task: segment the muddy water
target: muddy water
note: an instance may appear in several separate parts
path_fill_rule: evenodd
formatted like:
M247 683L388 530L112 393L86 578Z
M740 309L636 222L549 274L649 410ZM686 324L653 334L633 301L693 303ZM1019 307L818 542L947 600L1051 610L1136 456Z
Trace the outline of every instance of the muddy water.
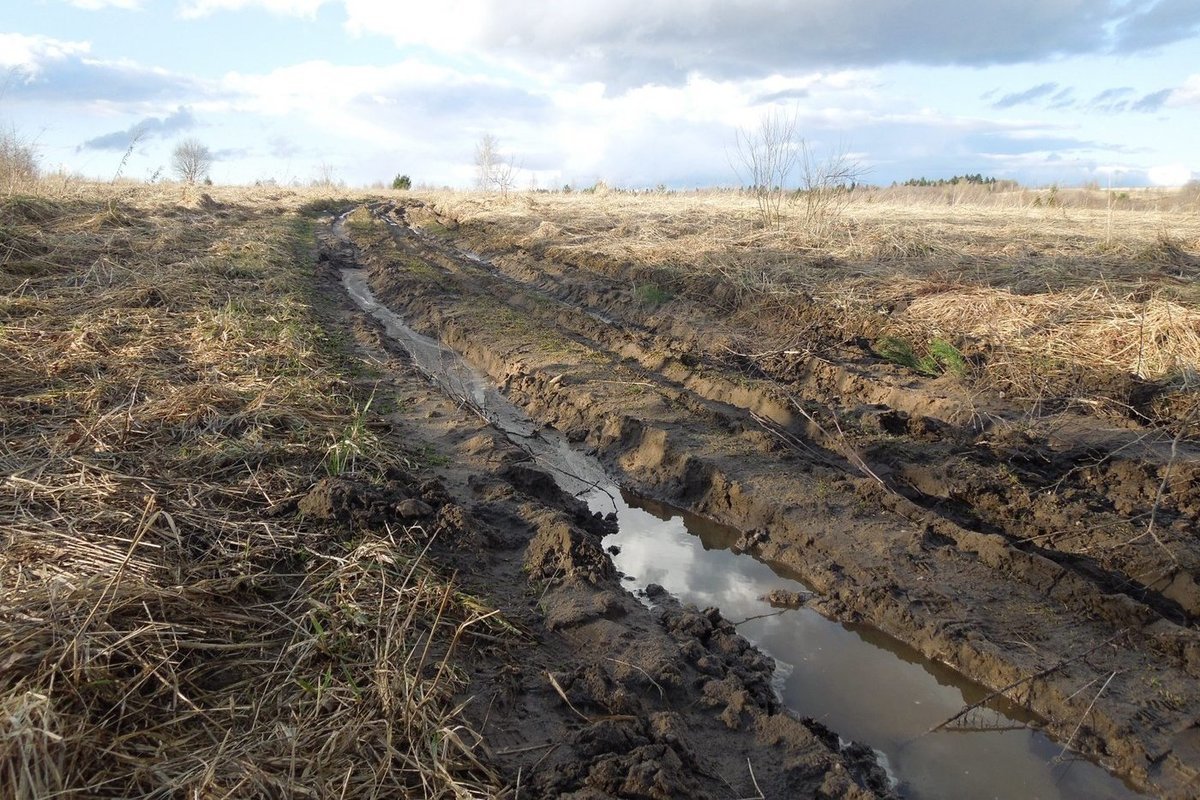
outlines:
M626 494L619 514L620 532L604 541L621 549L614 559L619 570L636 578L635 585L660 584L685 603L719 607L726 618L739 623L737 630L778 661L779 691L785 704L797 713L823 722L843 737L866 743L881 753L903 796L915 798L1125 798L1140 796L1091 762L1057 757L1062 748L1037 731L1024 726L1034 720L1010 704L973 712L963 725L930 734L923 733L988 693L947 668L871 628L835 623L806 608L779 612L757 598L774 589L808 592L795 578L730 550L740 532L696 516ZM591 497L598 510L608 503L607 496Z
M581 453L553 430L544 430L505 398L489 381L474 370L454 351L436 340L413 331L400 317L378 302L369 287L364 269L342 269L341 274L344 287L357 305L382 323L388 335L404 347L417 367L446 394L474 409L530 454L542 468L550 471L563 489L575 495L596 491L606 504L605 513L614 511L619 498L616 489L597 489L612 484L604 469L596 460Z
M747 638L778 660L777 688L785 704L801 716L818 719L845 738L863 742L876 749L904 796L915 798L1130 798L1139 796L1097 766L1086 761L1056 758L1062 748L1026 725L1033 720L1009 705L973 712L963 726L928 734L923 732L985 695L986 691L875 630L835 623L804 607L780 613L757 598L774 588L808 591L795 578L729 549L740 535L735 530L653 502L622 494L597 461L578 452L553 430L541 429L449 348L408 328L400 318L374 299L362 270L344 269L341 274L347 291L360 307L378 319L436 385L484 415L553 474L564 489L586 499L594 511L617 512L621 531L604 542L619 548L615 566L641 586L657 582L685 603L719 608Z

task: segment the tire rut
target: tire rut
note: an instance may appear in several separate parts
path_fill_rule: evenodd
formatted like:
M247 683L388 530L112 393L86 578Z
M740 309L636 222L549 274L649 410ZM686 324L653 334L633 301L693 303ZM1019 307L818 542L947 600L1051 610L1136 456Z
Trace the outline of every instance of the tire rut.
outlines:
M699 379L686 346L651 332L608 324L539 289L392 223L388 237L364 242L363 259L384 297L426 332L434 333L489 373L511 398L534 416L592 447L642 492L684 505L744 529L770 531L755 555L795 570L822 595L822 610L843 619L863 619L986 685L1000 686L1037 672L1091 643L1115 636L1124 643L1027 686L1019 700L1048 718L1051 729L1064 735L1081 722L1089 698L1081 687L1112 671L1115 677L1072 742L1140 782L1173 794L1200 776L1200 758L1185 747L1197 720L1186 708L1200 708L1200 640L1163 604L1148 605L1121 591L1111 572L1095 572L1020 548L1012 536L963 526L943 509L929 508L856 473L841 448L819 438L780 402L775 419L729 397L727 377ZM1150 672L1166 707L1153 722L1141 718ZM804 446L788 448L754 417L764 416ZM644 384L653 391L618 396L605 382L627 389ZM434 273L415 276L404 264L413 259ZM486 318L492 312L513 316L511 327ZM715 371L710 359L694 362ZM552 339L566 349L543 346Z
M812 412L791 410L786 390L763 376L761 386L748 387L720 375L722 366L704 352L697 357L687 344L653 334L644 324L632 323L625 328L601 321L597 309L576 306L547 288L509 274L483 258L465 255L446 243L412 228L402 207L380 203L372 212L387 225L393 239L409 256L434 263L447 273L461 276L464 283L499 296L501 287L511 294L504 301L525 314L552 318L547 322L587 348L638 365L637 380L655 384L674 393L673 399L711 423L764 427L829 465L848 473L854 473L853 459L864 454L855 451L847 458L847 440L831 436L821 424L807 421L802 414L832 413L834 423L827 425L840 431L839 414L816 406ZM1056 535L1057 529L1009 517L1000 518L970 501L971 492L959 492L954 498L929 495L901 480L893 480L883 462L871 458L864 466L876 475L888 475L888 488L914 502L906 518L920 518L916 508L976 533L1001 535L1018 553L1049 560L1093 585L1100 594L1122 594L1153 609L1156 614L1179 624L1191 625L1200 611L1200 595L1196 606L1186 605L1130 575L1161 570L1164 565L1152 559L1131 565L1105 564L1084 552L1061 551L1028 543ZM974 451L970 462L981 471L997 471L1002 463L985 451ZM952 447L959 447L963 431L951 437ZM993 491L1013 488L1002 485L980 487ZM872 413L895 413L892 407ZM1048 478L1061 479L1061 474L1051 473ZM1168 586L1176 573L1166 575ZM559 314L546 313L556 307ZM690 354L692 364L683 363Z

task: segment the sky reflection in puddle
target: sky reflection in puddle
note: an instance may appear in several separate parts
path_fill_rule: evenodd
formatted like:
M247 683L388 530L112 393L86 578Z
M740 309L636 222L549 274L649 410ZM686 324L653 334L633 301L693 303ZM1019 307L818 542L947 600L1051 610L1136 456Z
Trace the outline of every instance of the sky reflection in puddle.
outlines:
M621 549L615 560L618 570L635 577L637 587L657 582L685 603L719 607L726 618L738 623L739 631L779 661L779 688L786 704L801 715L818 719L843 736L863 742L882 752L904 795L913 798L1020 798L1104 800L1139 796L1093 763L1077 759L1055 762L1061 749L1040 732L1022 727L1031 718L1009 703L1000 710L982 709L969 716L970 730L946 729L929 735L924 732L986 694L985 690L874 629L835 623L806 608L753 619L775 611L758 597L775 588L803 590L805 586L746 555L736 555L728 549L738 537L737 531L651 501L624 494L618 501L620 532L604 541ZM587 498L595 510L612 511L612 501L601 492Z

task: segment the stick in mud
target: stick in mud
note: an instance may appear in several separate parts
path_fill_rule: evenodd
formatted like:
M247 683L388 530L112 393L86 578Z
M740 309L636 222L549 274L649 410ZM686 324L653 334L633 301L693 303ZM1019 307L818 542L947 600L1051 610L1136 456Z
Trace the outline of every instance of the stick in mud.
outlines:
M1009 691L1023 684L1045 677L1074 662L1084 658L1103 647L1114 642L1122 636L1128 633L1128 629L1122 629L1115 634L1085 651L1063 659L1051 666L1041 671L1017 680L1002 688L991 693L980 700L966 706L949 718L927 730L922 736L936 732L944 728L973 710L980 707L997 698L1003 696Z
M550 671L546 671L545 674L554 690L567 706L572 711L588 724L593 724L604 721L625 722L634 722L638 721L638 717L631 715L604 715L593 719L577 709L571 702L561 685Z
M1077 724L1064 744L1062 749L1059 754L1055 757L1055 762L1061 762L1068 751L1073 740L1100 697L1120 671L1114 670L1093 698L1081 716Z

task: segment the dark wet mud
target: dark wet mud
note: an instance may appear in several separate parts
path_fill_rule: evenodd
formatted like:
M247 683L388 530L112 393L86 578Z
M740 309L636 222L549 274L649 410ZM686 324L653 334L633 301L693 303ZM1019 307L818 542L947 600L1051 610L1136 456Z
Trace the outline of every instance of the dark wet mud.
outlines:
M605 539L605 545L619 547L613 561L622 572L636 577L635 585L658 584L684 602L720 608L745 636L776 660L777 687L788 708L824 723L841 736L874 747L904 798L972 797L1021 798L1129 798L1142 796L1097 766L1065 751L1037 728L1039 719L1013 703L992 701L947 728L930 733L931 729L990 694L987 690L869 626L835 623L809 608L776 609L770 601L773 595L802 601L812 595L810 588L786 573L733 551L743 533L663 504L626 495L618 533ZM607 497L593 497L593 507L605 507Z
M500 243L490 249L484 234L431 237L411 224L418 208L383 206L362 215L328 257L331 263L360 270L375 297L414 329L456 351L540 429L550 425L575 447L594 456L621 485L743 530L739 548L804 582L814 594L807 604L827 617L883 632L925 658L994 691L1042 719L1057 748L1085 755L1157 795L1196 797L1200 779L1200 638L1193 611L1200 545L1193 533L1198 510L1193 445L1121 422L1067 414L1043 421L996 398L964 398L953 384L900 374L893 366L832 350L775 371L729 357L724 322L710 310L680 298L655 311L638 304L611 269L566 269ZM1047 772L1049 785L1068 785L1072 769ZM932 741L978 735L950 731ZM467 258L458 245L487 255ZM807 702L837 694L825 688Z

